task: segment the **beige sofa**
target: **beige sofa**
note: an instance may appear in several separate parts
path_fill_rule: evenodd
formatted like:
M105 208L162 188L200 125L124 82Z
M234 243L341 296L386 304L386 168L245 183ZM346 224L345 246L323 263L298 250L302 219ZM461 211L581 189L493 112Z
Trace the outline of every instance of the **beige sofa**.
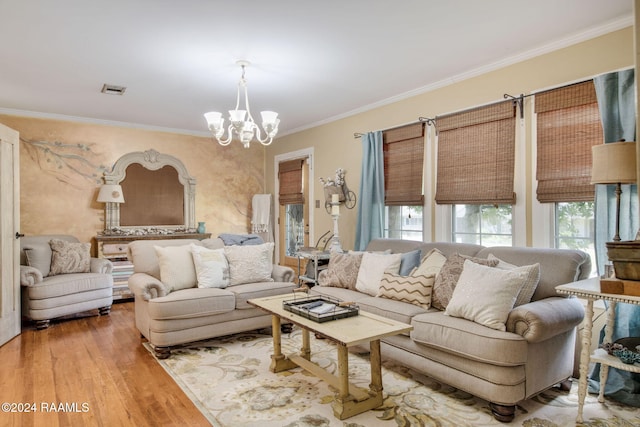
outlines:
M377 239L368 244L368 251L390 250L394 253L406 253L420 248L423 255L433 248L437 248L446 256L457 253L486 259L490 254L514 265L522 266L540 262L540 280L531 302L517 307L510 312L504 332L461 318L449 316L434 308L427 309L401 301L371 296L354 290L337 287L317 286L310 289L311 294L325 295L347 301L355 301L361 309L411 324L414 329L410 334L390 337L382 340L381 346L383 358L390 358L440 381L487 400L496 419L507 422L513 419L516 403L560 383L565 386L573 371L576 327L584 317L583 305L576 299L562 297L556 293L555 286L589 277L591 267L590 257L582 251L515 247L484 247L476 245L451 243L427 243L389 239Z
M293 281L293 269L273 264L272 281L240 284L223 288L200 288L196 286L172 291L161 279L159 261L155 247L185 246L191 243L213 249L224 248L222 239L188 240L166 240L134 241L128 245L128 256L134 265L134 273L129 279L128 284L134 296L136 326L141 333L153 346L157 357L166 358L170 356L171 346L271 326L271 316L263 311L248 304L248 299L277 295L290 292L297 286Z
M77 245L81 244L76 237L68 235L21 236L20 275L23 316L35 323L37 329L46 329L52 319L98 309L100 315L108 315L113 301L113 290L112 263L106 259L90 258L87 243L85 261L88 261L88 272L64 273L60 271L52 271L52 249L50 245L51 240L57 240ZM74 267L74 262L57 258L61 260L59 264Z

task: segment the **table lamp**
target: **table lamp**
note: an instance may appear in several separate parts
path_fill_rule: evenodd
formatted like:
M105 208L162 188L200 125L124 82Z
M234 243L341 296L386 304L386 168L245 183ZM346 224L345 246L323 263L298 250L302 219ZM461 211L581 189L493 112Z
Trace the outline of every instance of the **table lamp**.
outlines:
M615 234L613 241L617 242L621 240L619 233L620 211L620 197L622 193L621 184L631 184L636 183L637 179L636 174L636 142L618 142L596 145L592 147L592 165L591 184L615 184L616 204L616 215Z
M114 204L124 203L124 198L121 185L113 184L103 184L100 188L97 198L97 202L106 203L105 216L106 214L105 223L105 231L107 231L120 221L115 221L118 211L116 211Z

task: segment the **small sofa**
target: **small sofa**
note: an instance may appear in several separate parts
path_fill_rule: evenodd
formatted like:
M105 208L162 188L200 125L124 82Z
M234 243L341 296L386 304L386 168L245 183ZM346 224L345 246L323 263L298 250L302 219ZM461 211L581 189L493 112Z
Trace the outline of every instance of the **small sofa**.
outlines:
M134 266L134 272L127 283L134 295L135 315L135 323L137 328L153 347L157 358L166 358L170 356L171 346L242 332L269 327L272 323L270 314L248 304L246 300L292 292L297 286L293 281L295 272L289 267L274 265L271 275L273 281L239 284L222 288L200 288L196 286L172 291L161 279L159 260L154 247L186 246L192 244L203 246L209 249L217 249L224 248L224 243L220 238L199 240L184 239L180 240L145 240L131 242L128 246L128 257Z
M590 257L583 251L521 247L485 247L471 244L453 243L427 243L394 239L377 239L370 242L366 251L390 251L394 253L406 253L420 248L422 257L435 247L447 257L454 253L486 259L490 254L512 265L521 266L540 263L540 280L530 303L518 306L510 311L504 332L461 318L449 316L432 307L427 309L405 302L373 296L355 290L338 287L313 286L309 294L324 295L346 301L356 301L360 309L413 325L413 330L408 334L389 337L382 340L381 347L383 358L390 358L442 382L487 400L496 419L507 423L513 419L516 404L560 383L566 388L573 371L576 328L585 316L583 306L577 299L560 296L555 290L556 286L589 277L591 267Z
M23 316L35 322L36 329L46 329L52 319L98 309L100 315L108 315L113 301L113 290L112 263L106 259L93 258L89 256L89 247L86 243L86 258L89 258L89 272L63 273L52 271L52 249L50 245L51 240L58 240L76 245L80 244L77 237L66 235L21 236L20 245L20 276L22 300L22 312Z

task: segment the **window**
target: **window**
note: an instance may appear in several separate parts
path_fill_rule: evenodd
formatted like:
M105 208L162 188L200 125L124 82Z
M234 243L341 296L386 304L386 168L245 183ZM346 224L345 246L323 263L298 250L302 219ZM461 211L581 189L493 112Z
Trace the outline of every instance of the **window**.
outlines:
M423 237L423 206L385 206L385 238L397 238L401 239L422 241Z
M578 249L587 252L595 261L594 212L594 187L591 183L592 146L604 143L601 121L593 81L589 80L583 82L542 92L535 95L536 128L537 132L537 199L542 203L552 203L554 211L554 244L555 248ZM596 263L592 262L592 275L596 274Z
M423 189L424 139L424 123L417 123L388 130L383 132L384 177L385 193L385 237L423 241L423 230L422 211L424 202Z
M464 205L454 205L452 211L452 242L478 244L485 246L513 246L512 219L512 205L476 205L466 204Z

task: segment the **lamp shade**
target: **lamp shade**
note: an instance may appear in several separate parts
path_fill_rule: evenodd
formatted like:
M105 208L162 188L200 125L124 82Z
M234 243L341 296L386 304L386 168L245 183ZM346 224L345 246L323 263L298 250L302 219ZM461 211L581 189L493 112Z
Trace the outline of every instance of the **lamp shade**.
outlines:
M107 203L107 202L118 203L124 203L124 199L121 186L113 184L105 184L100 187L99 193L97 199L98 202Z
M592 165L591 184L627 184L636 183L637 178L636 173L636 142L616 142L603 144L592 146Z

